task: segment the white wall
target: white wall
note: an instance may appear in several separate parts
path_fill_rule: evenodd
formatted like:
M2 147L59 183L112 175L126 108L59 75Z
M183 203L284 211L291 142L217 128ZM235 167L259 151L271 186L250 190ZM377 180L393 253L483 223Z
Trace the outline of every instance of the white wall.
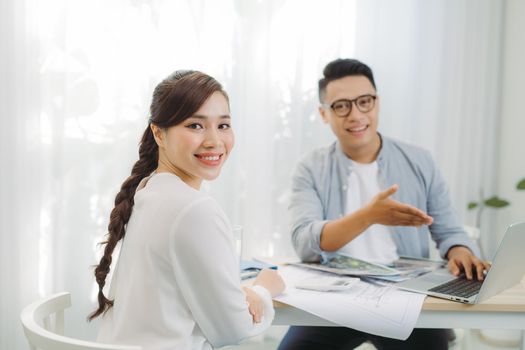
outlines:
M505 227L510 223L525 220L525 191L516 191L516 185L519 180L525 177L525 1L519 0L507 0L504 21L504 34L502 64L502 78L501 113L498 187L498 194L511 202L511 206L504 209L498 210L494 234L499 241L502 237Z

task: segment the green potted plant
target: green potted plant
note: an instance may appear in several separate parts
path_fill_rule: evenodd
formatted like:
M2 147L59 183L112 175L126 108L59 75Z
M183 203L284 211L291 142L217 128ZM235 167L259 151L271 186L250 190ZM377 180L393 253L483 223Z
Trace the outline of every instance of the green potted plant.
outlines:
M506 207L511 204L508 200L501 198L496 195L488 198L484 198L483 189L481 189L479 199L478 201L472 201L468 203L468 209L471 210L477 209L475 225L478 230L481 226L481 219L483 211L487 208L493 208L498 209ZM516 190L525 190L525 178L524 178L518 182L516 186ZM481 240L478 240L478 244L482 255L485 255L481 245Z

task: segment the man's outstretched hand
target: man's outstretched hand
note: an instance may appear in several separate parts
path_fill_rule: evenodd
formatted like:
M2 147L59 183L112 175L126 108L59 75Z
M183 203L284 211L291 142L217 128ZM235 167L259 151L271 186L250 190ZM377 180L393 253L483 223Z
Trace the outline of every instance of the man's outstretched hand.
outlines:
M354 239L372 225L376 224L380 224L388 226L412 226L431 225L434 219L416 207L393 200L390 196L398 190L399 185L394 185L386 190L379 193L366 205L354 212L346 215L336 220L331 221L325 224L322 231L320 239L320 248L324 251L336 251Z
M364 209L368 212L368 216L371 224L380 224L390 226L414 226L429 225L433 222L433 218L429 216L418 208L397 201L390 198L397 191L399 187L397 184L379 193L372 199L370 203L366 205Z

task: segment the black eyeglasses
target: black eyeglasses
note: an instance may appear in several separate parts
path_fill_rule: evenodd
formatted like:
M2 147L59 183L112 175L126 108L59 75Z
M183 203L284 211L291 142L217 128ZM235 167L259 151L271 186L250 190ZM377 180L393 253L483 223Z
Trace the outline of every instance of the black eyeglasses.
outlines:
M352 103L354 103L359 111L363 113L366 113L370 111L374 108L377 96L368 94L362 95L352 100L345 99L341 99L334 102L331 105L323 104L324 107L330 107L338 117L344 118L351 114L352 108Z

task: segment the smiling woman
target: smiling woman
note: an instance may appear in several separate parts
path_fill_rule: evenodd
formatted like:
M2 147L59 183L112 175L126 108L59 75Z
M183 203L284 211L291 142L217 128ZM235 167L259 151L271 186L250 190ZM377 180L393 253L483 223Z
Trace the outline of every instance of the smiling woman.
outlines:
M274 313L271 298L284 290L283 281L274 270L266 270L255 279L253 287L240 287L239 262L234 251L232 229L228 219L214 200L199 191L202 181L216 179L233 146L234 138L230 123L228 99L220 84L210 76L196 71L177 71L161 82L155 89L150 109L151 115L140 145L139 158L115 199L115 206L111 214L104 254L95 270L95 276L99 287L98 296L99 307L88 318L103 317L98 340L106 343L140 345L145 349L209 349L235 343L265 330L271 323ZM125 237L114 273L108 298L103 291L110 268L114 247Z
M162 129L152 122L151 127L156 141L159 146L159 165L156 172L172 172L176 174L184 181L196 189L200 188L202 180L214 180L219 174L222 166L228 157L234 145L234 135L231 128L227 96L221 91L216 91L205 102L196 113L183 122L168 129Z

